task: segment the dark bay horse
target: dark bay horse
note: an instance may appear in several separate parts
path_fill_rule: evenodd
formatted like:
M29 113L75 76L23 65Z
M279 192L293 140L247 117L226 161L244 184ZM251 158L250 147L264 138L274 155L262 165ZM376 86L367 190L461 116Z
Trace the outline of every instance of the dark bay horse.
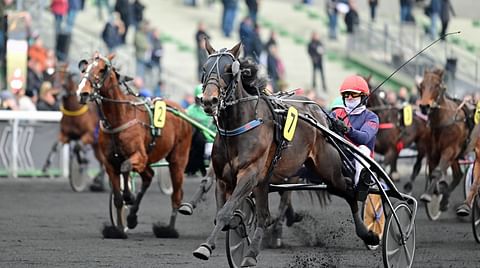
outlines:
M379 237L366 228L360 217L356 196L351 184L351 180L342 175L342 162L339 152L327 140L320 130L302 120L298 120L292 139L288 142L281 137L282 130L277 128L278 125L284 126L284 118L275 112L275 107L289 108L294 107L300 112L311 115L323 125L327 126L327 118L318 105L307 98L299 96L270 97L252 83L243 83L241 76L250 76L249 72L244 72L238 60L241 46L239 43L230 50L224 49L215 52L207 40L206 47L209 57L204 66L203 84L204 88L203 101L205 112L216 117L219 131L213 144L212 161L216 177L216 192L217 214L215 220L216 224L206 242L200 245L193 253L195 257L206 260L210 258L220 231L237 227L239 223L233 213L247 196L253 193L256 203L257 225L250 245L241 266L253 266L257 263L256 258L260 250L260 243L264 233L271 220L268 202L269 184L284 184L284 178L292 177L303 164L317 177L328 185L328 191L345 199L351 208L357 234L368 245L378 245ZM287 126L286 131L292 130L292 125Z
M431 138L430 136L431 148L429 151L428 160L429 174L431 182L426 192L421 196L421 200L425 202L431 202L433 193L444 194L440 203L440 208L443 212L448 209L448 200L451 193L455 188L463 177L461 169L457 160L465 149L469 132L467 125L468 116L462 108L460 102L448 97L446 93L446 88L443 82L444 71L440 69L436 69L432 71L426 70L424 74L423 80L420 85L419 91L421 98L420 103L420 107L423 114L428 115L428 124L431 129ZM453 179L450 185L446 182L446 172L448 167L452 168Z
M105 167L112 185L115 206L118 212L118 228L105 226L103 233L105 237L126 238L125 227L121 217L122 213L123 202L132 205L127 220L127 225L131 230L137 226L137 214L142 198L151 183L154 172L149 165L165 158L169 164L169 168L173 189L171 197L172 205L172 211L169 225L165 228L155 224L154 231L158 237L179 237L174 227L177 214L177 209L180 205L183 195L182 187L184 178L184 171L187 164L192 134L192 128L191 124L170 112L166 112L165 123L160 135L154 134L148 105L145 100L137 98L133 91L123 81L127 81L117 71L110 61L114 58L113 54L106 57L96 54L88 61L84 60L79 63L83 74L77 92L83 104L88 100L94 101L99 107L101 118L101 130L99 134L99 141L100 147L105 157ZM120 189L120 174L124 180L124 185L128 185L128 178L131 171L137 172L141 176L142 182L141 189L135 198L128 186L124 187L123 194ZM166 100L167 109L171 108L181 110L179 105L171 101Z
M61 108L62 116L60 123L60 131L58 141L62 144L67 144L71 141L78 140L83 144L92 146L94 150L94 154L101 167L104 160L104 158L96 141L95 134L96 129L98 126L99 119L96 106L93 103L89 104L80 104L76 95L77 83L74 77L74 73L70 72L67 62L56 67L55 72L52 77L52 85L60 94L62 102ZM47 159L47 163L44 169L46 169L50 162L51 154L57 150L57 143L55 143Z
M404 186L405 191L411 192L413 183L420 171L422 166L422 160L426 155L429 149L430 139L430 128L427 126L425 118L414 111L412 117L412 123L406 127L403 121L403 107L389 104L384 97L386 93L380 89L370 95L367 103L367 107L378 115L380 121L379 130L376 137L375 152L384 155L384 165L390 166L390 174L393 178L397 172L397 163L399 156L401 150L415 143L417 150L417 155L410 179Z

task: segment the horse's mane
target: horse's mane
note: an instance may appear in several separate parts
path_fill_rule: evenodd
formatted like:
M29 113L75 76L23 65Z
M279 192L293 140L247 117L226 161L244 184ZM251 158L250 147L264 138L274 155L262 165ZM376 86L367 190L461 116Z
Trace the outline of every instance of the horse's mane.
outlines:
M268 79L266 72L262 72L260 65L256 63L253 59L246 57L248 58L239 59L240 64L241 78L242 84L247 93L252 95L256 95L261 94L267 85Z

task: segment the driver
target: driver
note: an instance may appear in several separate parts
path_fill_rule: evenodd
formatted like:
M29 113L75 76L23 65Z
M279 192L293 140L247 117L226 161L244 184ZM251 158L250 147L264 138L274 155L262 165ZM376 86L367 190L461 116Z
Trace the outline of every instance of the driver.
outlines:
M353 75L346 78L343 82L340 88L340 93L344 106L333 110L331 114L334 118L332 127L338 132L344 135L344 137L357 146L363 154L373 157L373 154L377 131L378 131L379 119L377 115L366 108L366 98L370 95L370 90L366 81L361 77L357 75ZM360 177L364 178L361 171L363 167L356 159L355 167L354 185L356 189Z

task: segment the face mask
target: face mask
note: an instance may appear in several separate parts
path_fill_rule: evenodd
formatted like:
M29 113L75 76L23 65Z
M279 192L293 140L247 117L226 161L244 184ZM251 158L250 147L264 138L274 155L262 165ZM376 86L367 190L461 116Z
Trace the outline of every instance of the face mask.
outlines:
M345 100L345 104L347 108L351 110L352 109L353 109L359 105L361 101L361 97L356 97L358 98L346 99Z

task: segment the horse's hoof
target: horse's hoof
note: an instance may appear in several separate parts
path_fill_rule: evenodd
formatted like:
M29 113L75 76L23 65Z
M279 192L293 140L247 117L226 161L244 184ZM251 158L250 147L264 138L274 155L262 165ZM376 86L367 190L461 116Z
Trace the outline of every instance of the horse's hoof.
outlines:
M178 211L180 214L189 216L193 214L193 206L189 203L182 203L178 209Z
M298 213L294 213L293 217L287 217L286 223L287 227L291 227L294 223L299 222L301 222L303 219L303 215Z
M371 231L369 231L367 236L365 240L364 241L367 245L374 246L376 246L380 244L380 240L379 236Z
M430 203L432 200L432 198L430 194L426 193L425 193L421 195L420 200L426 203Z
M179 235L177 231L173 228L168 225L167 225L160 223L155 223L152 228L153 232L157 238L179 238Z
M442 180L438 182L438 189L439 193L443 193L447 191L448 187L448 182L444 180Z
M201 259L202 260L208 260L211 255L212 251L212 249L206 244L201 244L193 253L193 255L197 258Z
M449 200L444 198L443 197L440 203L440 211L444 212L448 210L449 206Z
M137 226L138 222L137 219L137 215L133 215L129 214L127 217L127 226L129 229L133 229Z
M121 230L114 226L109 226L105 225L102 231L102 234L104 238L113 239L124 239L128 238L128 237L124 230Z
M469 216L470 214L471 209L470 208L467 204L463 203L465 204L460 205L457 209L456 212L457 216L464 217Z
M404 191L408 193L411 193L413 188L412 184L411 182L407 182L404 186Z
M253 267L257 265L257 260L253 257L244 257L244 258L241 264L241 267Z

